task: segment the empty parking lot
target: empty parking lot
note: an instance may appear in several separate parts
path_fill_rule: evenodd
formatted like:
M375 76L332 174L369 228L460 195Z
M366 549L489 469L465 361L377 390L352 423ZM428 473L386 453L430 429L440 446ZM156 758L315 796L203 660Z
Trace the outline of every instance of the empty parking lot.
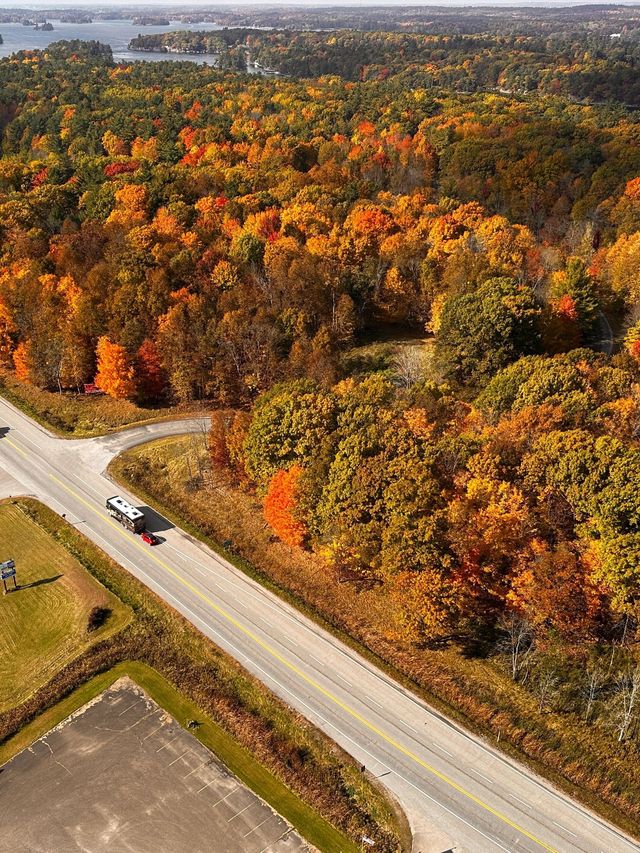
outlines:
M214 755L175 722L128 679L122 679L102 695L0 768L0 806L3 815L0 842L1 853L65 853L73 851L121 853L172 853L208 851L235 853L286 853L308 849L302 840L280 816L235 778Z

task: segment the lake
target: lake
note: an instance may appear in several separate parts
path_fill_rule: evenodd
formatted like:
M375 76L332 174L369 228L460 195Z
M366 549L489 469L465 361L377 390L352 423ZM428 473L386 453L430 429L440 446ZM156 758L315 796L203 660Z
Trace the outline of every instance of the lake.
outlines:
M177 30L210 31L222 28L212 23L190 24L175 22L168 26L143 26L135 25L129 20L97 20L90 24L62 23L54 18L47 18L55 28L52 32L37 30L19 23L0 24L0 34L4 40L0 48L0 57L6 57L19 50L32 49L42 49L55 41L76 39L95 40L111 46L115 60L129 61L178 60L200 63L214 62L211 56L129 51L128 46L130 40L139 34L151 34L168 32Z

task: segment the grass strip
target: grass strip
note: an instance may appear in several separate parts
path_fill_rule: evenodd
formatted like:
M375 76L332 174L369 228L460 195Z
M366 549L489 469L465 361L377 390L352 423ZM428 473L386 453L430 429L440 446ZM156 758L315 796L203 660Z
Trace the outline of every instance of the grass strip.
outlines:
M63 546L56 542L9 500L0 502L0 540L5 557L9 556L16 561L19 588L0 600L0 634L3 639L4 654L0 657L0 711L18 705L50 680L62 666L92 645L121 630L132 617L131 611L115 596L103 587ZM89 616L95 609L103 611L104 618L101 624L89 631Z

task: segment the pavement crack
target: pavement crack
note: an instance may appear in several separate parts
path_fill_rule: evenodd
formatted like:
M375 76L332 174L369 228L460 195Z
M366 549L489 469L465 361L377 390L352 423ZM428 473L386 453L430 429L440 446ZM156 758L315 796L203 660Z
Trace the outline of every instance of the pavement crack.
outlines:
M70 770L55 757L54 752L51 746L46 739L43 739L43 743L46 745L50 752L52 758L55 763L60 766L64 771L70 775L72 775Z

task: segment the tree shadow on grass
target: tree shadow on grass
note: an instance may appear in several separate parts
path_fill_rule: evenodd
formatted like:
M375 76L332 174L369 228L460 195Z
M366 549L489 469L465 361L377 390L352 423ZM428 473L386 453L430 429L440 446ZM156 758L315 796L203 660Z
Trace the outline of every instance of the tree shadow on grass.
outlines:
M64 576L62 574L58 574L51 577L46 578L42 578L27 584L20 584L16 591L30 589L42 585L52 583Z

